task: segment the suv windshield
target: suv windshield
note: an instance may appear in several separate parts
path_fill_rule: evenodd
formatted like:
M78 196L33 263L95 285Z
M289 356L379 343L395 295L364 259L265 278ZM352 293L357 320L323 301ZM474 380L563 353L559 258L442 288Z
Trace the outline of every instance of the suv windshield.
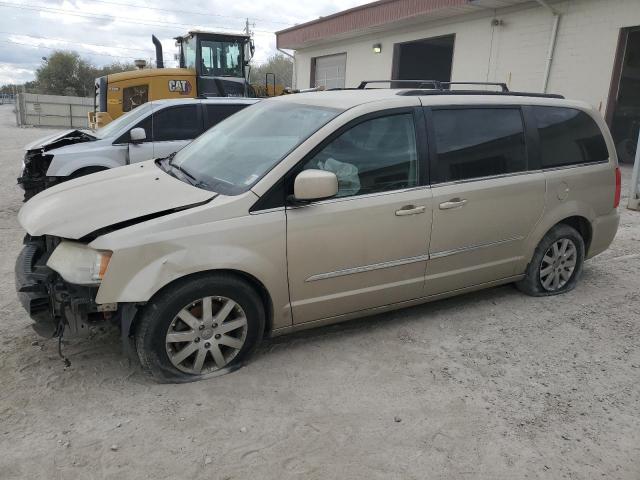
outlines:
M339 114L343 110L288 102L267 100L248 107L229 117L209 130L177 153L171 163L196 180L198 186L227 195L234 195L247 191L264 175L290 152L320 128Z
M140 119L150 113L152 107L151 102L142 105L130 111L114 120L103 127L95 131L95 136L101 139L117 134L121 129L128 125L133 126Z

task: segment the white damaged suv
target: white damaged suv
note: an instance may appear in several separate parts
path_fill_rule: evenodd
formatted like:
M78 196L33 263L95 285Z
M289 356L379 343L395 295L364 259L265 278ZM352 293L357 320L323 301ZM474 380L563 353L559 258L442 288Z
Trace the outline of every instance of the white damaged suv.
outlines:
M258 101L257 99L216 97L207 99L176 99L152 101L141 105L96 131L86 130L68 130L46 137L26 146L21 175L17 183L25 190L25 201L45 189L66 180L108 169L155 158L163 158L179 150L203 132L234 113Z

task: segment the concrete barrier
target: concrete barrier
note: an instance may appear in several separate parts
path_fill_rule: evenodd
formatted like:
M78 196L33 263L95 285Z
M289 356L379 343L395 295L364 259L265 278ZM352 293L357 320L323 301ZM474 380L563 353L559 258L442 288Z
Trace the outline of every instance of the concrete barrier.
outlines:
M82 97L47 95L23 93L18 93L16 104L16 116L18 126L33 126L79 128L88 128L87 113L93 109L93 98L87 97Z

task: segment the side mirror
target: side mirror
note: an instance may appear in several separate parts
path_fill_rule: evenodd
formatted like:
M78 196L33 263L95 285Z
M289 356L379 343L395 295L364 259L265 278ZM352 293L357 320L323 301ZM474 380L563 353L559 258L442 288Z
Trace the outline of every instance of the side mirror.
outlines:
M129 132L130 138L131 143L135 143L133 144L139 143L145 140L146 140L146 131L142 128L137 127L139 128L134 128Z
M294 199L300 201L312 201L325 199L333 197L338 193L338 180L335 173L328 171L313 169L303 171L296 176L294 183Z

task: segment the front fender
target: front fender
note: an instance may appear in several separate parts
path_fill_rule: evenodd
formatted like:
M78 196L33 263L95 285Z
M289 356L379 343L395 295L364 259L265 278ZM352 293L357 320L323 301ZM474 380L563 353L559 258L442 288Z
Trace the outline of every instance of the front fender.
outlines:
M47 176L56 177L66 177L81 169L89 167L115 168L126 164L126 151L122 152L115 150L107 155L92 154L88 152L84 153L55 153L47 171Z
M174 281L195 273L218 270L233 270L248 274L264 284L268 282L263 272L276 269L276 265L255 252L242 247L217 245L186 248L168 244L165 248L157 248L140 256L140 252L133 250L115 252L111 259L108 270L96 297L97 303L135 302L146 302L162 288Z
M220 270L236 271L254 278L262 284L270 296L273 307L273 327L277 328L292 324L289 303L286 260L285 218L283 210L255 215L247 215L214 221L210 218L235 210L232 205L224 208L214 205L206 205L175 213L117 231L98 238L91 244L92 248L111 250L113 254L96 299L97 304L112 303L148 302L159 290L175 281L195 273ZM223 205L237 201L232 198L223 198L218 202Z

